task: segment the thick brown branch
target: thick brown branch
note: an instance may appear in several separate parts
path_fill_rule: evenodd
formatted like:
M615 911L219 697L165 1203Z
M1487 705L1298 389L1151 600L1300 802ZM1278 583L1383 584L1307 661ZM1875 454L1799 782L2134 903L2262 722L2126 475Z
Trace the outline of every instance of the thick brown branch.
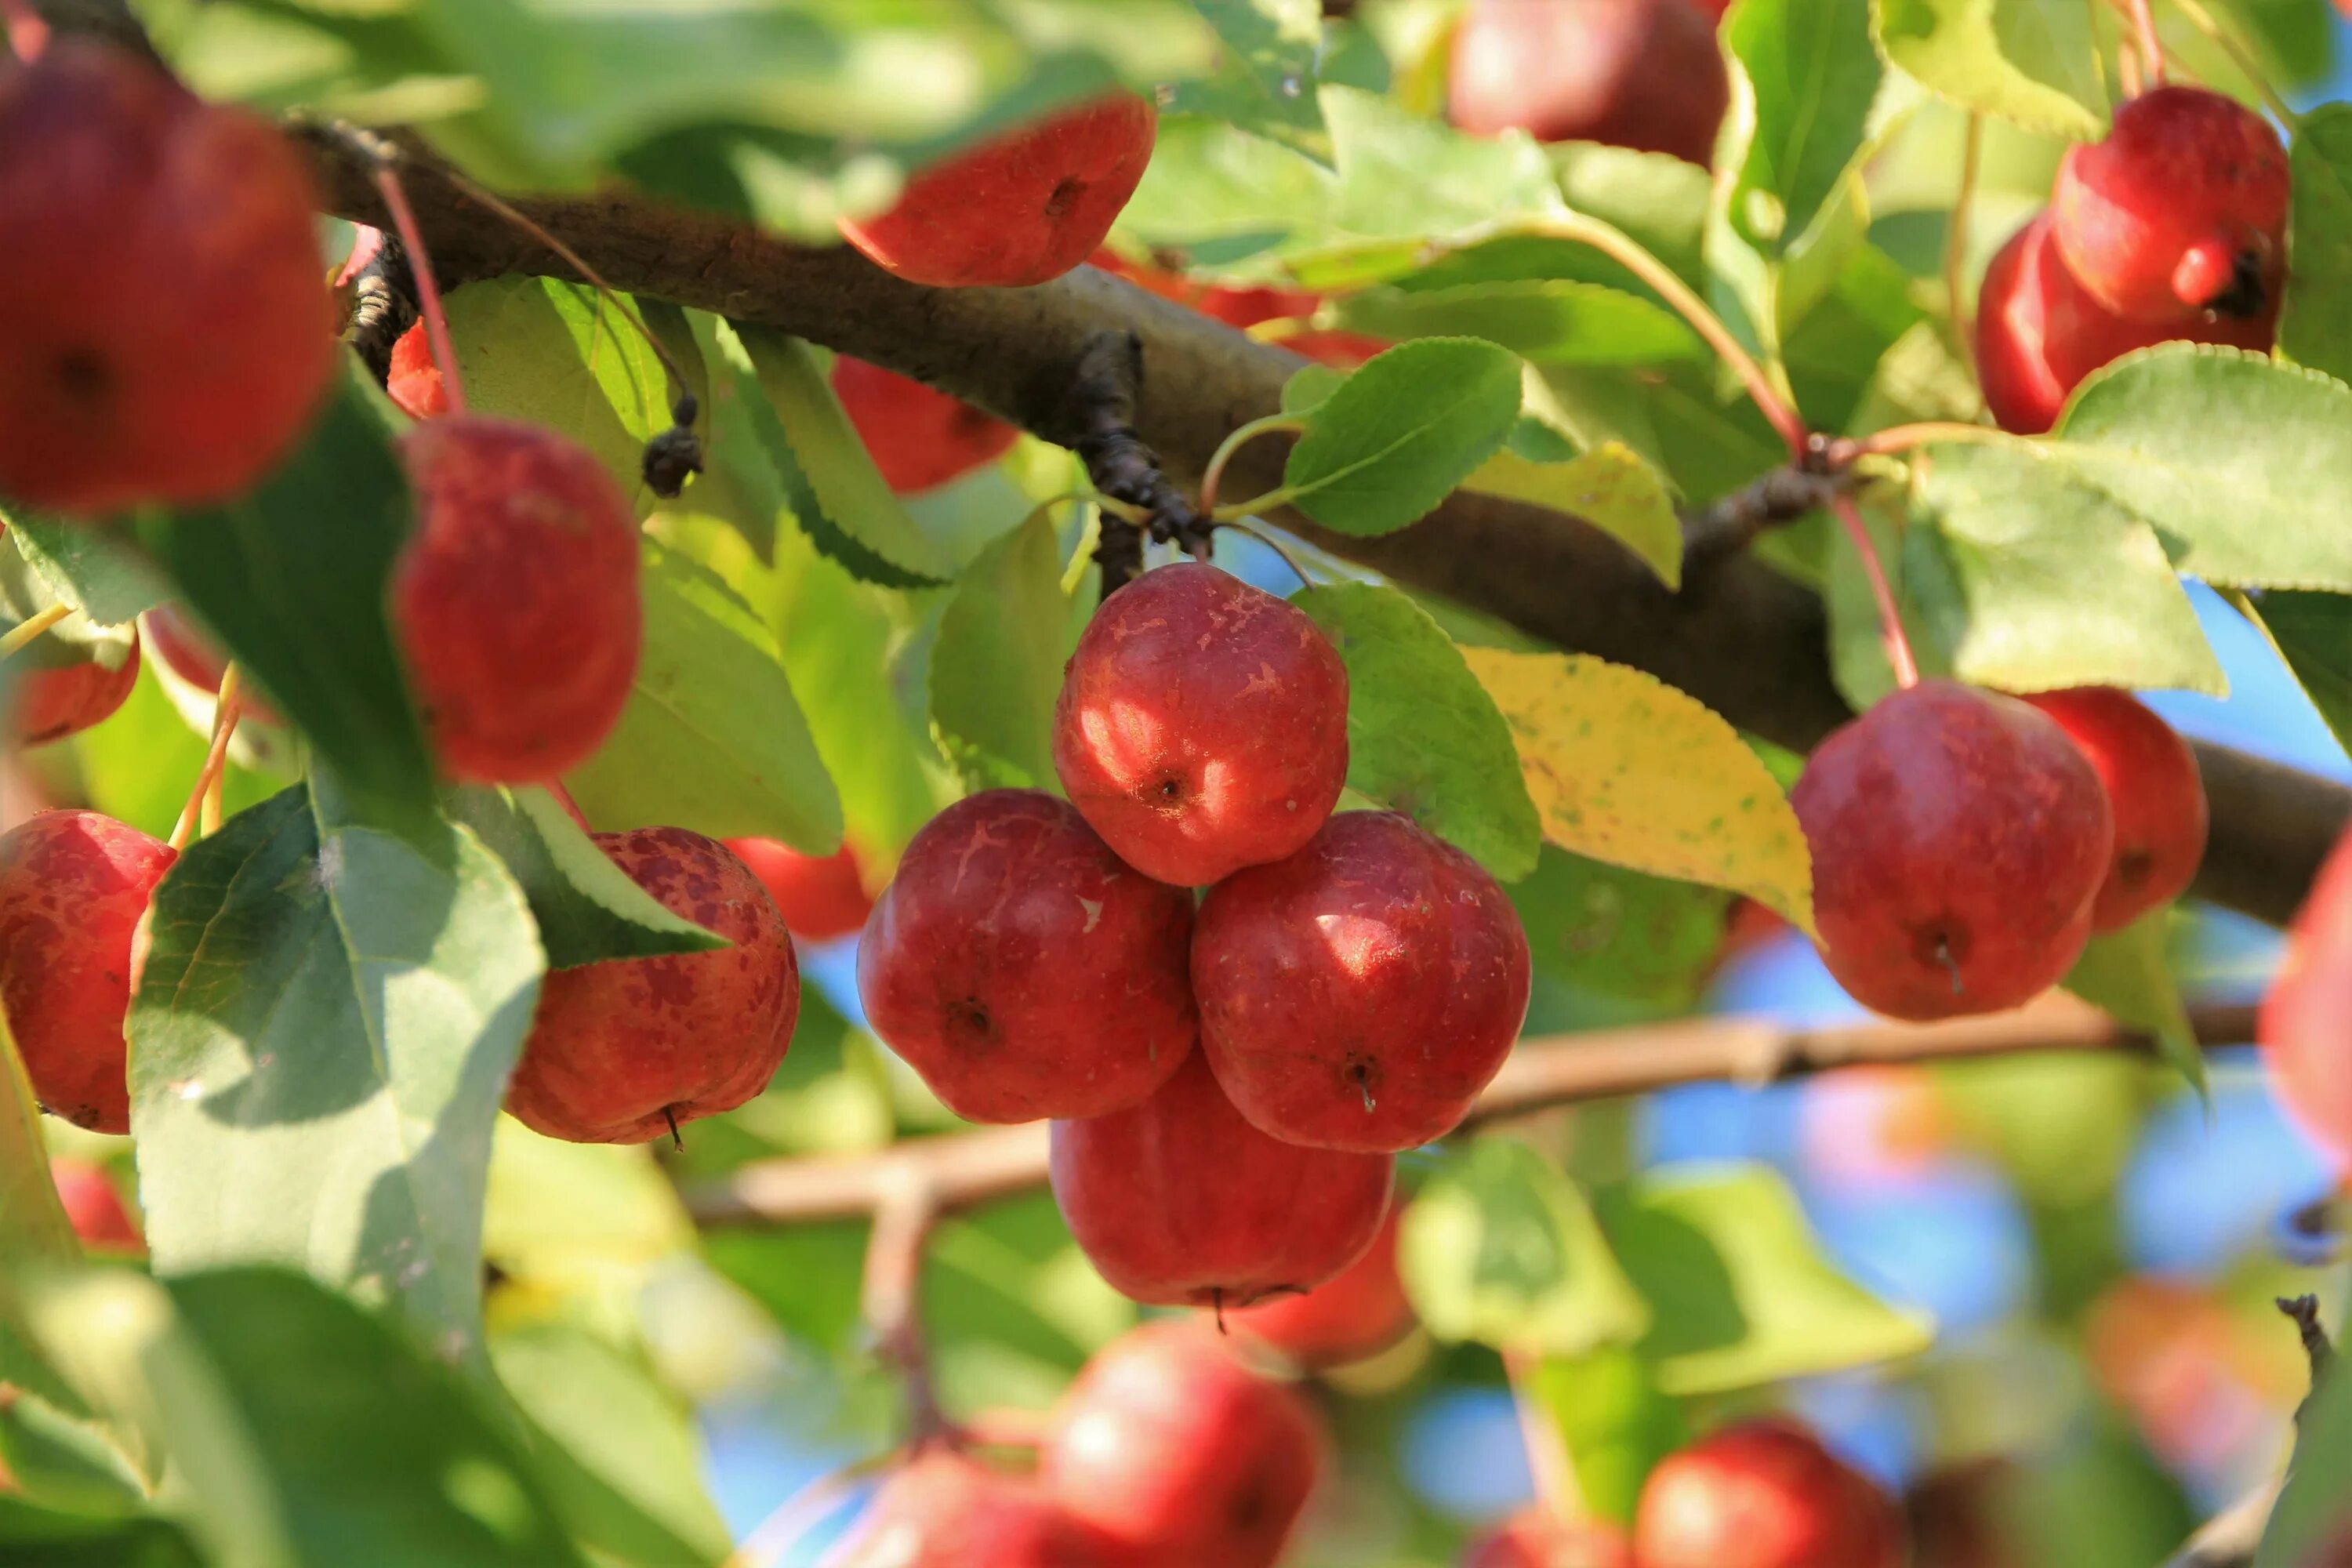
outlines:
M1554 1106L1626 1096L1688 1083L1727 1079L1753 1085L1856 1065L1944 1061L2047 1050L2147 1050L2147 1039L2084 1004L2059 995L2026 1010L1927 1026L1881 1024L1827 1029L1792 1029L1766 1020L1706 1019L1523 1041L1477 1103L1472 1120L1486 1121ZM722 1182L692 1190L687 1197L691 1213L703 1225L782 1224L867 1216L911 1183L928 1194L945 1213L1035 1187L1046 1180L1048 1133L1044 1124L1032 1124L914 1140L871 1155L779 1160L748 1164ZM2251 1037L2252 1008L2219 1005L2193 1011L2199 1038L2210 1046L2242 1042Z

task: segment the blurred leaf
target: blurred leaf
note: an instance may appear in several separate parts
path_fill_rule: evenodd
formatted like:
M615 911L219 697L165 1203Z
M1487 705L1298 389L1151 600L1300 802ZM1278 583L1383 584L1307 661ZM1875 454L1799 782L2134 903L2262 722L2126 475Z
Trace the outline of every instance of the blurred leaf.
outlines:
M75 1416L19 1384L12 1400L0 1408L0 1462L13 1479L15 1491L37 1502L95 1518L121 1520L146 1511L154 1485L115 1444L121 1429L105 1429L84 1418L90 1413L42 1362L37 1376L53 1388L53 1395L81 1414ZM16 1354L29 1360L35 1353L23 1325L0 1323L0 1354ZM0 1298L0 1320L19 1310ZM6 1347L11 1334L19 1342L13 1351Z
M5 1017L0 1016L0 1258L8 1260L9 1269L0 1273L0 1383L14 1384L73 1414L87 1414L88 1406L52 1372L26 1334L22 1303L10 1287L12 1276L35 1265L72 1263L80 1258L80 1247L57 1194L41 1131L41 1112Z
M635 302L606 303L593 289L549 279L510 277L467 284L448 296L446 310L471 411L516 419L550 428L577 442L600 460L641 512L656 502L640 478L646 441L669 426L676 391L659 358L624 314ZM691 347L690 342L672 342L672 353Z
M1401 344L1357 369L1313 414L1287 460L1282 495L1315 521L1343 533L1366 538L1395 531L1419 520L1503 444L1518 416L1520 395L1517 361L1494 345L1469 339L1431 338Z
M2168 941L2172 913L2170 905L2153 910L2121 931L2094 936L2063 983L2063 986L2130 1026L2153 1035L2161 1058L2179 1071L2202 1100L2210 1100L2205 1057L2187 1011L2168 958Z
M2172 343L2130 354L2092 375L2074 394L2051 441L2038 446L2051 460L2097 486L2154 526L2178 570L2208 582L2231 585L2352 590L2352 516L2332 500L2352 490L2352 385L2252 354L2208 345Z
M2335 103L2316 107L2294 124L2291 153L2292 202L2288 244L2294 271L2279 325L2280 351L2294 361L2341 379L2352 379L2352 105Z
M1891 1308L1841 1274L1825 1259L1794 1194L1778 1173L1763 1166L1728 1166L1664 1172L1595 1194L1601 1222L1627 1273L1651 1310L1651 1330L1635 1349L1656 1365L1661 1387L1674 1394L1718 1393L1916 1355L1933 1341L1933 1323L1922 1314Z
M2262 621L2278 645L2294 676L2343 746L2352 750L2352 598L2335 594L2276 590L2264 594L2258 604Z
M541 1323L495 1335L490 1349L499 1378L543 1439L525 1451L554 1510L582 1543L601 1553L655 1568L711 1563L728 1553L730 1533L701 1483L699 1452L688 1415L656 1384L646 1368L585 1331L566 1324Z
M644 1265L690 1247L695 1235L674 1186L644 1146L578 1144L542 1137L509 1117L498 1121L487 1177L482 1247L484 1258L517 1280L564 1289L592 1289L614 1274L633 1279Z
M58 519L16 509L4 520L9 539L55 600L70 604L100 626L124 625L169 596L169 588L156 570L127 538L110 527Z
M829 1221L774 1229L719 1229L704 1237L704 1249L710 1266L760 1303L782 1330L830 1358L847 1358L857 1349L861 1327L860 1282L867 1228L864 1221Z
M1731 221L1746 239L1777 251L1806 233L1860 154L1884 68L1870 33L1871 0L1741 0L1722 23L1722 39L1736 78L1733 136L1747 134L1727 205Z
M1810 932L1811 926L1811 880L1809 850L1784 793L1730 725L1695 700L1640 672L1584 655L1528 654L1470 647L1465 657L1512 726L1525 777L1551 844L1611 864L1745 892Z
M503 865L527 898L551 969L563 969L607 960L710 951L728 945L725 940L668 911L609 859L547 791L540 787L468 786L452 791L447 798L451 818L467 827Z
M1438 336L1474 336L1537 362L1593 365L1631 365L1700 357L1700 342L1678 317L1645 298L1592 283L1538 278L1472 284L1444 289L1370 289L1349 295L1339 303L1338 326L1377 337L1397 340Z
M1135 1323L1135 1309L1102 1281L1075 1246L1050 1196L1032 1192L941 1226L925 1254L921 1290L923 1320L932 1335L943 1399L951 1409L1045 1408L1094 1351Z
M182 855L155 895L151 950L130 1013L131 1110L149 1241L157 1270L170 1275L237 1261L282 1260L374 1301L398 1300L441 1352L456 1360L479 1353L480 1211L492 1125L537 1000L543 957L524 900L500 864L466 830L445 826L425 847L357 821L324 773L231 820Z
M1890 61L1940 96L1962 106L2072 140L2087 141L2100 134L2106 114L2095 64L2097 55L2089 15L2083 7L2035 0L1876 0L1874 10L1879 41Z
M219 509L142 517L138 534L200 617L255 679L272 706L305 734L320 760L344 778L356 814L429 845L440 832L432 767L410 701L387 610L389 574L411 524L408 489L377 416L358 387L348 380L317 421L307 442L257 491Z
M1053 716L1070 643L1071 601L1062 589L1063 565L1055 528L1049 517L1039 511L984 550L967 570L947 602L930 662L930 709L934 735L968 787L1058 788L1052 755Z
M1508 449L1496 453L1464 481L1464 489L1566 512L1610 534L1648 565L1669 589L1680 586L1683 549L1682 524L1659 474L1630 448L1612 441L1565 462L1537 462Z
M1171 108L1175 111L1210 114L1319 156L1328 156L1328 142L1317 89L1322 28L1321 0L1191 0L1224 45L1217 69L1211 77L1178 87Z
M1575 1357L1547 1357L1535 1367L1531 1384L1538 1399L1558 1426L1574 1463L1577 1487L1584 1504L1599 1517L1631 1525L1642 1486L1656 1463L1689 1440L1691 1434L1680 1406L1658 1387L1654 1368L1639 1355L1624 1348L1612 1345Z
M1538 970L1601 994L1680 1007L1693 1005L1722 944L1730 895L1717 889L1652 876L1574 855L1546 844L1532 876L1508 889L1520 915Z
M1673 489L1688 503L1705 504L1786 461L1786 448L1746 396L1721 387L1713 365L1671 364L1635 372L1549 366L1541 374L1549 402L1549 417L1587 451L1612 442L1622 444L1666 477Z
M0 1561L49 1568L206 1568L192 1542L177 1526L157 1518L95 1518L46 1509L0 1494Z
M1649 1312L1624 1274L1581 1195L1553 1163L1515 1138L1484 1135L1447 1146L1404 1215L1400 1234L1400 1270L1416 1311L1431 1333L1448 1341L1474 1340L1492 1346L1574 1357L1612 1343L1629 1343L1651 1327Z
M609 831L648 826L678 826L718 838L756 836L777 838L807 854L828 854L841 843L841 805L785 674L773 637L757 615L712 574L650 538L643 544L644 648L632 697L604 745L564 781L585 815Z
M2326 1568L2326 1544L2342 1540L2341 1532L2352 1524L2346 1500L2352 1497L2352 1376L2346 1376L2338 1360L2301 1409L2292 1468L2253 1560L2253 1568Z
M1325 631L1347 665L1349 679L1349 785L1370 799L1401 812L1474 857L1500 880L1514 881L1532 871L1542 836L1506 721L1450 638L1423 609L1396 589L1365 584L1339 584L1301 590L1292 600Z

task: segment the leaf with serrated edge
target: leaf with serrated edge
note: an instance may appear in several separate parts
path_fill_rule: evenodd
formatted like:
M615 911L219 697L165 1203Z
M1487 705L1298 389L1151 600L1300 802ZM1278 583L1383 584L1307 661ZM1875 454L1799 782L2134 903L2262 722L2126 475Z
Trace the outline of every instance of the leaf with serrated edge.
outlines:
M1477 340L1431 338L1398 345L1360 367L1309 416L1307 429L1289 453L1283 491L1287 500L1328 528L1361 538L1406 527L1426 514L1506 441L1518 416L1521 397L1519 363L1506 351Z
M1370 584L1341 584L1303 590L1292 599L1329 637L1349 670L1349 787L1406 816L1476 858L1501 881L1516 881L1533 869L1542 832L1519 770L1509 728L1451 639L1428 613L1395 589Z
M1465 489L1536 505L1571 515L1613 536L1653 570L1668 588L1680 587L1683 553L1682 523L1661 476L1629 447L1612 440L1564 463L1532 462L1507 449L1496 453L1464 481Z
M1630 868L1747 893L1808 932L1812 931L1811 859L1801 830L1780 786L1731 725L1690 697L1637 670L1583 655L1534 654L1465 647L1464 655L1512 727L1526 779L1550 842L1578 854Z

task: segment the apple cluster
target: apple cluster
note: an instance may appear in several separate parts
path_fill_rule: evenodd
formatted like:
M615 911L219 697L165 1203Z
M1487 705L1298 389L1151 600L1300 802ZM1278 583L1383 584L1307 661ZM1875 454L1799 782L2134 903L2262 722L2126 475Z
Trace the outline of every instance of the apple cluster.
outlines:
M2123 103L2105 141L2071 148L2061 163L2049 206L2003 246L1983 275L1975 329L1975 361L1988 408L2002 429L2035 435L2052 427L2077 384L2127 352L2180 339L2267 353L2274 340L2284 279L2290 180L2288 157L2270 122L2234 100L2203 88L2167 84Z
M1107 1280L1139 1301L1238 1307L1320 1285L1364 1255L1389 1213L1394 1154L1440 1138L1457 1125L1515 1043L1530 991L1528 948L1515 910L1483 868L1401 815L1375 810L1333 815L1348 770L1347 671L1332 644L1302 611L1204 563L1150 571L1104 601L1070 658L1054 721L1053 753L1066 801L1041 790L990 790L949 807L916 836L868 921L859 955L859 987L869 1023L958 1114L989 1123L1053 1119L1052 1184L1074 1234Z

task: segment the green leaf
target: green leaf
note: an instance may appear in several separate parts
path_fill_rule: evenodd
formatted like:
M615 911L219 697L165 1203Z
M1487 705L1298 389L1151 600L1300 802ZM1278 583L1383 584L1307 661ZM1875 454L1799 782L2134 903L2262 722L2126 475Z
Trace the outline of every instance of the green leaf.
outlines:
M0 1271L0 1382L14 1384L77 1415L88 1409L42 1358L27 1332L21 1302L11 1286L12 1276L35 1265L72 1263L80 1258L80 1247L57 1194L40 1127L41 1112L4 1015L0 1016L0 1257L10 1260L10 1269Z
M1542 973L1600 994L1681 1007L1694 1005L1721 944L1731 896L1724 891L1604 864L1546 844L1533 874L1509 889L1525 928L1535 965Z
M2134 1028L2151 1034L2164 1060L2179 1071L2201 1099L2210 1100L2205 1057L2187 1012L2168 955L2171 906L2153 910L2121 931L2094 936L2063 983L2066 988Z
M814 352L801 341L770 330L730 322L719 335L722 350L751 376L766 402L747 401L746 412L799 524L818 547L863 579L902 587L942 583L954 576L953 566L938 542L923 531L882 479L835 395Z
M103 525L67 521L16 510L5 520L10 540L55 601L69 604L100 626L122 626L169 596L169 588L159 574L118 529Z
M131 1115L154 1266L168 1274L253 1260L286 1261L372 1300L397 1300L446 1356L479 1354L480 1218L490 1131L537 1000L543 959L526 903L504 868L466 829L445 826L423 846L358 821L324 773L230 821L184 852L157 890L152 945L130 1013Z
M1935 93L1965 109L1979 110L2042 132L2081 142L2097 137L2105 121L2105 99L2093 65L2098 54L2084 8L2037 0L1876 0L1874 15L1879 41L1889 61Z
M1399 1268L1422 1322L1438 1338L1558 1355L1579 1355L1602 1346L1631 1342L1651 1327L1650 1311L1630 1284L1582 1196L1553 1163L1517 1140L1488 1134L1446 1148L1402 1219Z
M1464 481L1464 488L1475 492L1523 501L1570 514L1612 535L1651 568L1669 589L1680 587L1683 550L1682 523L1660 475L1634 451L1620 443L1609 441L1567 462L1537 462L1507 449L1496 453Z
M297 453L257 491L220 508L142 519L138 534L203 621L215 630L279 713L306 735L320 760L342 776L359 814L429 843L438 822L433 769L410 702L388 616L388 577L411 525L409 493L383 427L357 386L346 382Z
M11 1497L0 1496L0 1561L40 1565L44 1568L205 1568L204 1561L185 1534L174 1524L157 1518L96 1518L43 1508Z
M468 284L447 296L446 308L466 393L474 412L514 418L550 428L576 441L602 462L642 512L656 502L641 478L644 445L669 426L677 388L646 341L623 314L634 302L604 303L593 289L550 279L511 277Z
M2279 326L2280 352L2295 362L2344 380L2352 380L2352 105L2336 103L2318 106L2295 123L2291 149L2292 205L2288 239L2292 275Z
M2154 525L2175 565L2184 574L2220 584L2352 590L2352 517L2332 499L2352 491L2352 385L2233 349L2175 342L2128 355L2093 375L2076 391L2051 442L2037 444L2051 458L2096 485Z
M451 818L466 826L505 867L528 900L551 969L564 969L608 960L709 951L728 946L724 939L670 912L614 864L545 789L470 786L452 791L447 800Z
M1719 1393L1904 1358L1926 1349L1933 1338L1932 1323L1924 1314L1891 1308L1841 1274L1823 1257L1794 1194L1778 1173L1763 1166L1730 1166L1656 1174L1595 1195L1601 1225L1634 1286L1651 1306L1650 1331L1635 1349L1656 1365L1661 1387L1677 1396Z
M1962 680L2008 690L2031 691L2085 685L2189 689L2221 695L2226 679L2155 531L2075 468L2042 458L2029 446L1958 443L1933 447L1916 469L1917 507L1902 538L1899 571L1903 595L1949 669Z
M1584 1503L1599 1517L1631 1525L1643 1485L1654 1466L1690 1440L1689 1426L1679 1405L1657 1386L1654 1368L1626 1348L1611 1346L1575 1357L1547 1357L1536 1365L1529 1384L1538 1401L1558 1426L1574 1462L1577 1488Z
M2341 595L2276 590L2263 595L2258 607L2263 623L2282 651L2291 669L2341 745L2352 751L2352 600Z
M2345 1374L2340 1359L2320 1382L2298 1415L2298 1431L2291 1470L2252 1560L2252 1568L2314 1568L2326 1563L2328 1543L2339 1540L2346 1521L2345 1500L2352 1492L2352 1377Z
M1174 111L1209 114L1317 155L1328 156L1328 142L1317 88L1322 34L1321 0L1191 0L1223 43L1219 68L1212 77L1179 86L1170 107Z
M565 781L585 815L609 830L675 825L714 837L768 837L808 853L827 854L840 845L841 806L785 674L773 636L754 612L713 574L650 538L644 543L644 647L633 694L606 744Z
M548 1321L494 1335L490 1353L499 1377L542 1439L527 1452L553 1508L581 1542L601 1552L653 1568L712 1563L727 1553L731 1537L699 1479L700 1458L688 1415L654 1381L647 1368L583 1329Z
M1529 279L1471 284L1442 289L1373 289L1349 295L1339 304L1339 326L1392 341L1437 336L1461 336L1483 339L1536 362L1593 365L1635 365L1700 357L1701 342L1678 316L1642 296L1590 282L1555 279Z
M1431 338L1391 348L1356 371L1310 416L1307 429L1289 453L1283 491L1286 499L1317 521L1345 534L1370 538L1418 521L1504 443L1519 414L1519 363L1508 352L1475 340Z
M455 1373L384 1322L296 1273L248 1267L190 1276L163 1286L125 1269L89 1271L43 1289L37 1308L47 1342L108 1410L140 1426L175 1470L173 1495L210 1562L244 1568L413 1568L421 1563L462 1563L488 1568L585 1568L505 1426L488 1416Z
M1746 239L1776 251L1807 233L1862 153L1884 68L1869 31L1869 0L1742 0L1723 23L1722 37L1735 78L1734 125L1748 132L1727 207L1732 222Z
M933 734L968 787L1057 788L1052 755L1053 714L1073 636L1071 600L1062 588L1063 565L1054 524L1038 512L986 549L965 574L946 605L929 662Z
M1404 814L1475 858L1500 880L1516 881L1535 868L1541 827L1524 782L1509 727L1454 644L1426 611L1396 589L1360 583L1302 589L1292 600L1328 635L1349 674L1349 785L1369 798Z

